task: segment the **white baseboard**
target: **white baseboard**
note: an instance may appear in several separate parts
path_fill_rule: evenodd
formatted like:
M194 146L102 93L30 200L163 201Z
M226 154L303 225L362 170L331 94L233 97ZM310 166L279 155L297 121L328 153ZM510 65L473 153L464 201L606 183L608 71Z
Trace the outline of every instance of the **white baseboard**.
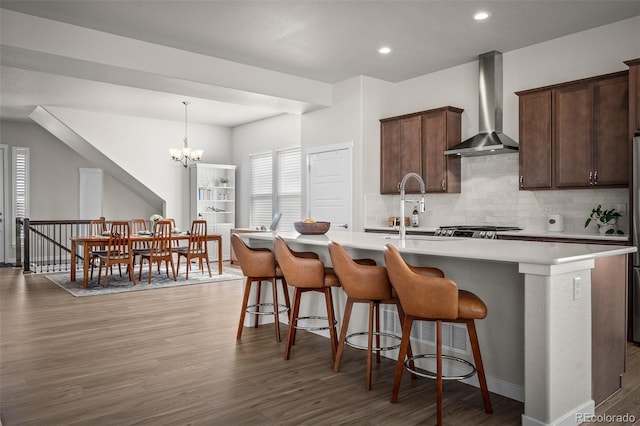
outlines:
M546 423L530 417L524 414L522 416L522 426L576 426L581 424L585 421L587 416L595 415L595 404L593 400L589 400L580 406L564 415L551 423Z

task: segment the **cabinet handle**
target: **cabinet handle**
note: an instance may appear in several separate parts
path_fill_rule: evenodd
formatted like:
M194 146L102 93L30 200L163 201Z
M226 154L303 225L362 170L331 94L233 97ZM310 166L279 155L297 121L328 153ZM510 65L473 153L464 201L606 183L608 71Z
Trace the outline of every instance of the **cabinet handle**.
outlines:
M597 183L597 176L598 172L596 171L595 171L593 176L594 184L595 185L597 185L598 181Z
M444 178L442 181L442 190L445 191L446 191L446 181Z
M589 184L592 185L593 185L593 172L590 171L589 174Z
M524 186L523 181L523 176L522 174L519 178L520 187L523 187Z

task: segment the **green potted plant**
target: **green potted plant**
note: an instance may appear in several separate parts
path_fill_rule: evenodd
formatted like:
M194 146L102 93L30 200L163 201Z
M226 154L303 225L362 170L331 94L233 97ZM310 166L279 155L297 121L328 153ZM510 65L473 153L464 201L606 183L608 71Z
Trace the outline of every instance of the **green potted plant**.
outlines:
M593 220L597 224L600 233L604 235L619 234L624 234L623 231L617 229L617 222L621 214L614 209L603 210L601 205L599 205L595 208L593 208L591 213L587 219L584 226L588 227Z
M229 178L225 177L221 177L219 180L220 184L223 186L228 186L226 185L230 182Z

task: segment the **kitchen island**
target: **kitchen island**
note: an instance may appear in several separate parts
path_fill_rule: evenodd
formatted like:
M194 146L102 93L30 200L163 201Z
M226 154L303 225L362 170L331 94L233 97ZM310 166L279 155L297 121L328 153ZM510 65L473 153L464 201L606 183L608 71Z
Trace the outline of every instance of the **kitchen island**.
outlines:
M330 264L326 247L330 240L337 241L350 251L353 256L374 258L382 264L382 248L388 243L396 246L410 264L439 267L463 289L471 290L484 300L488 307L488 318L478 322L478 332L490 390L525 402L522 425L541 425L580 424L586 415L593 414L591 355L591 271L597 259L619 257L626 261L626 256L637 249L629 246L578 244L420 236L408 236L403 242L393 235L356 232L330 232L325 235L309 236L285 232L277 233L295 249L316 251L326 263ZM242 234L251 246L269 246L273 237L272 233Z

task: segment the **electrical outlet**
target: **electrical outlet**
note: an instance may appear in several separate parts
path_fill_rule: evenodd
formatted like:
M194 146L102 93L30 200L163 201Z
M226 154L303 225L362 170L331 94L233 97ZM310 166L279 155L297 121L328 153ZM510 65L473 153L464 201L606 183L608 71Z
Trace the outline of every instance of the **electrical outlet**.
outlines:
M582 289L581 278L579 277L574 277L573 282L573 301L578 300L581 298L582 294Z
M616 206L616 210L621 214L619 215L626 216L627 214L627 205L625 204L619 204Z

